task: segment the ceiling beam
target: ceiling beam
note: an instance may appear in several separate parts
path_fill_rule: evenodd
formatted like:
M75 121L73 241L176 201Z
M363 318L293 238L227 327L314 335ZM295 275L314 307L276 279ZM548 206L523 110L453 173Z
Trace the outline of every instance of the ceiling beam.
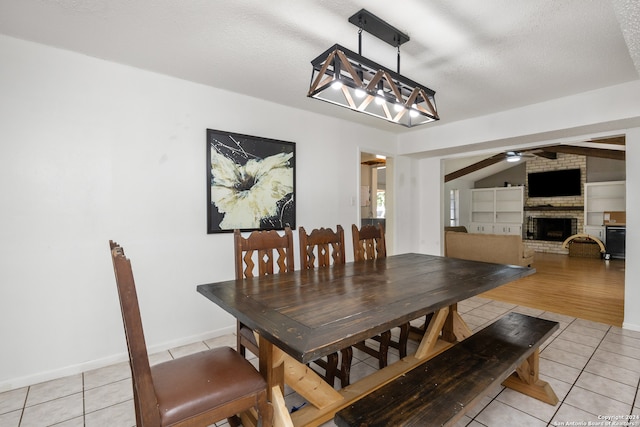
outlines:
M557 158L557 153L553 152L543 151L539 152L534 152L533 154L539 157L541 157L552 160L556 160Z
M626 140L625 135L621 135L623 136L612 137L602 138L595 138L588 141L589 142L605 144L624 145L626 145Z
M565 145L558 145L556 146L544 147L545 151L568 154L580 155L618 160L625 160L626 151L584 147Z
M445 183L479 170L497 163L505 159L505 153L501 153L493 156L470 165L445 175L444 180Z

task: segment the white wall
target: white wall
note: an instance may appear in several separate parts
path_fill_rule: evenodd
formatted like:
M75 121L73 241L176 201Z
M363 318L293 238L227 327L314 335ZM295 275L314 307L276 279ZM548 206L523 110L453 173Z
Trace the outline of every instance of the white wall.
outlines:
M456 153L494 147L500 149L515 148L510 144L523 143L557 143L565 141L584 141L596 136L626 134L627 218L627 260L637 260L640 255L638 244L640 221L640 201L637 196L640 185L640 116L640 80L628 83L487 116L436 126L398 136L398 154L417 155L440 159ZM640 264L627 261L625 276L625 312L624 327L640 331L640 311L634 308L640 306ZM425 199L421 204L426 210L437 196L428 180L423 180L416 194ZM433 218L421 214L419 226L430 227ZM433 167L429 162L425 167Z
M626 239L625 288L625 311L623 327L640 331L640 286L640 265L637 261L640 257L640 199L639 195L640 181L640 127L626 130L626 157L627 161L626 174L626 193L627 215Z
M419 241L418 252L434 255L442 255L442 243L444 218L442 212L441 206L444 199L443 187L444 175L442 171L440 158L427 158L419 160L419 166L417 188L413 192L414 197L417 197L419 205L417 218L418 226L415 222L411 225L419 231Z
M210 128L297 142L297 223L310 229L321 226L349 225L357 220L358 181L359 142L385 153L394 145L394 135L157 74L11 38L0 36L0 187L1 201L0 336L3 348L0 366L0 391L93 368L125 358L125 343L107 241L116 238L132 260L148 344L153 351L233 330L235 320L196 292L195 285L234 277L231 234L206 235L205 129Z
M398 253L419 252L419 236L415 231L415 227L418 223L420 204L420 198L416 196L420 190L417 178L419 161L408 157L399 156L394 158L394 188L393 205L395 206L394 215L395 230L394 241L395 248L394 253ZM389 174L387 178L389 182Z

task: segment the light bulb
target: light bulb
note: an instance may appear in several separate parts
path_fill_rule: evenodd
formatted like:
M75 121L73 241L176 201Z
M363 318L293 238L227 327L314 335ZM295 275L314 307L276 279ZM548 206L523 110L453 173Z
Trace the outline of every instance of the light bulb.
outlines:
M377 91L377 95L375 99L376 104L380 105L384 104L385 100L383 96L384 94L381 88Z
M394 105L394 110L397 112L399 112L405 109L404 105L398 100L396 100L396 103Z
M357 98L364 98L366 95L366 91L360 88L356 88L358 89L355 89L355 94Z
M417 110L417 105L415 104L414 103L411 107L410 112L410 116L413 117L417 117L419 114Z
M338 79L336 79L331 83L331 87L336 90L341 89L343 85L342 81Z

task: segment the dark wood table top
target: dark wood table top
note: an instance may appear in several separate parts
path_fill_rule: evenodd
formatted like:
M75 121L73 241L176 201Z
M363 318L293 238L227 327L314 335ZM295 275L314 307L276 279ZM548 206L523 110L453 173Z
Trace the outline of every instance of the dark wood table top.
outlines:
M444 307L534 273L534 268L503 265L410 253L369 261L355 262L324 268L199 285L197 291L205 296L300 362L306 363Z

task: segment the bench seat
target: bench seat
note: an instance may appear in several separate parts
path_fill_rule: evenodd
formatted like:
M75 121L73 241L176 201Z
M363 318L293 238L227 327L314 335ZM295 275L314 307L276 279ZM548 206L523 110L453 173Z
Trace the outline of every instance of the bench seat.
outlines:
M555 405L557 398L547 383L538 379L538 358L540 345L549 338L558 327L558 323L517 313L509 313L492 324L403 375L360 399L336 414L335 422L340 427L409 426L435 426L452 425L469 409L484 396L486 390L507 380L505 384L525 392L533 390L532 394L546 395L541 399Z

